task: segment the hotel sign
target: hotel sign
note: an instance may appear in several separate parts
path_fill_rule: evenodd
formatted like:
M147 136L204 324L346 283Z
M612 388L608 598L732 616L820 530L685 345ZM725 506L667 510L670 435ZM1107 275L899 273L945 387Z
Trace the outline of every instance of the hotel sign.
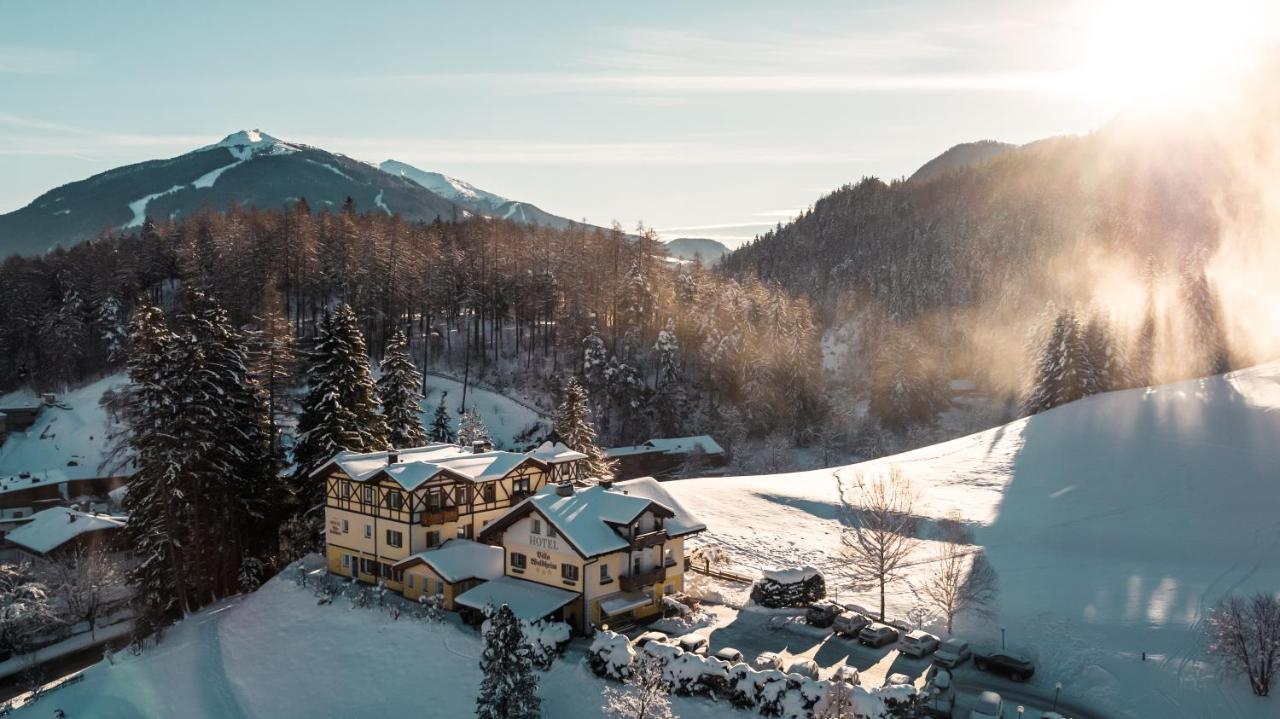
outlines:
M533 547L559 552L558 544L556 539L534 534L529 534L529 545Z

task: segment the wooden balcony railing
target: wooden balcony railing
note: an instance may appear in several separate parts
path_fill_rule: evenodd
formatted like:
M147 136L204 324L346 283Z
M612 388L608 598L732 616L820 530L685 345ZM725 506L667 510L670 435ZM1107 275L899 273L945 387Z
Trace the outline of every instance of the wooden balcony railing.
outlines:
M459 510L455 507L450 507L437 510L427 511L420 513L420 525L425 526L443 524L449 522L456 521L459 516Z
M667 538L665 529L656 530L656 531L635 535L630 541L631 548L636 550L643 549L658 545L664 542Z
M652 569L641 572L619 577L619 584L622 591L633 591L654 585L664 580L666 572L665 567L660 566Z

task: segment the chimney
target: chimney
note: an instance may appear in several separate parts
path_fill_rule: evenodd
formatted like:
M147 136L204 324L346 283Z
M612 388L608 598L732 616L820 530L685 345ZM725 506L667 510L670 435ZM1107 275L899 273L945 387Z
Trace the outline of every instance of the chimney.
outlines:
M472 443L472 448L473 454L479 454L488 451L492 448L490 443L486 440L477 440Z
M599 486L605 489L612 489L613 485L613 481L611 478L607 479L602 478L597 482Z
M76 515L74 511L72 511L67 513L68 523L74 523L76 520Z
M562 482L556 485L556 495L562 497L569 497L574 496L575 492L573 485L569 482Z
M398 463L399 457L398 451L393 449L388 451L387 460L387 466L392 465Z

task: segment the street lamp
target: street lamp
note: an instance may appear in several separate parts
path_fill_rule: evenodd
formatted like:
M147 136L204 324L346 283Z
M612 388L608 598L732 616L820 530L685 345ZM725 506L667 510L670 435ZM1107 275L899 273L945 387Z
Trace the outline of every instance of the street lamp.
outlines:
M1025 710L1025 706L1019 705L1016 709L1017 714L1019 719L1022 718Z
M1005 632L1006 630L1004 626L1000 628L1002 639L1001 646L1002 650L1006 650L1005 641Z
M1056 712L1058 702L1061 691L1063 687L1062 681L1055 682L1055 698L1053 703L1053 707L1052 711Z

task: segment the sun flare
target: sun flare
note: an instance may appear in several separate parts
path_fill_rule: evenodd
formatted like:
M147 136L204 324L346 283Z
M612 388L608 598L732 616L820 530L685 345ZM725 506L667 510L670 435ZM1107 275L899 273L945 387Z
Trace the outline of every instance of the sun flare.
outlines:
M1259 0L1104 0L1091 4L1082 36L1080 82L1084 90L1100 99L1128 107L1164 106L1203 102L1261 59L1267 46L1280 40L1280 2Z

